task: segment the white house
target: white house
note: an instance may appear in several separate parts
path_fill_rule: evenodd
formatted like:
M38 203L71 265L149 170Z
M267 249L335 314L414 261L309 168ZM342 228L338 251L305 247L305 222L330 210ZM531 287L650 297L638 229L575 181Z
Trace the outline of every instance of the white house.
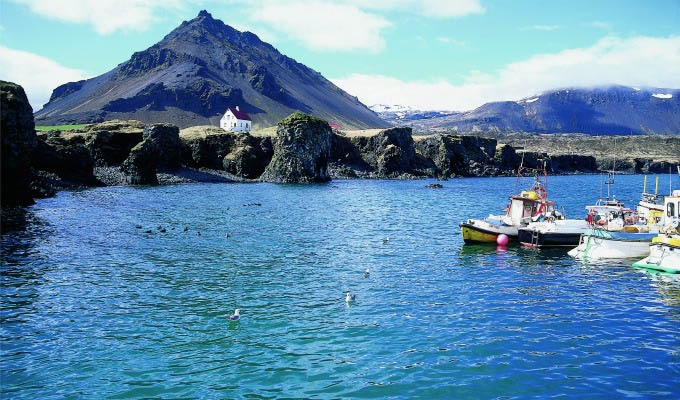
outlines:
M244 111L240 111L239 106L229 107L224 114L220 121L220 127L226 131L247 132L251 130L252 123L251 119L248 114Z

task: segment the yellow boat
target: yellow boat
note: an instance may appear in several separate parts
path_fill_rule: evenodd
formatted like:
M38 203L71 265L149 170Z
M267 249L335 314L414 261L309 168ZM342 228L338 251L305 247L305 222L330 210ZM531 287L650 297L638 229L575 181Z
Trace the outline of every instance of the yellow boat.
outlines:
M554 202L547 200L546 191L537 178L532 189L523 191L518 195L509 197L510 202L506 207L506 215L490 215L484 219L470 219L460 223L461 233L465 243L496 243L497 237L501 234L506 234L511 241L517 241L518 228L534 221L549 218L561 219L562 215L555 208Z

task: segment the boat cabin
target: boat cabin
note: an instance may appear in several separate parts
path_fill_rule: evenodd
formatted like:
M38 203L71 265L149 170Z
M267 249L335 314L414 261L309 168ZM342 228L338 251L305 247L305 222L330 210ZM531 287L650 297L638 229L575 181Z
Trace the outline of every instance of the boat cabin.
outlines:
M554 207L554 202L546 200L542 195L532 190L530 191L522 191L520 196L510 196L510 202L506 208L506 215L511 221L511 225L518 226L534 222L546 217L558 217Z
M675 227L677 230L680 225L680 190L674 190L670 196L665 196L664 203L664 208L665 212L663 218L663 225L666 226Z

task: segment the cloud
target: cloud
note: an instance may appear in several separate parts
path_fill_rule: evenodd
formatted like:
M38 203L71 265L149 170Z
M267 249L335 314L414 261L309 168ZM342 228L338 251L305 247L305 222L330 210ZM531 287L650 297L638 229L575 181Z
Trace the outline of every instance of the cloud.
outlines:
M353 51L358 50L367 50L371 52L378 52L384 48L385 42L381 35L382 29L392 26L390 22L380 16L362 11L359 7L351 4L340 4L322 1L299 0L290 2L266 1L255 7L251 15L252 20L268 23L272 28L280 31L297 40L301 41L308 47L315 50Z
M182 9L181 2L177 0L99 0L95 1L87 0L61 0L57 1L45 0L12 0L18 3L26 5L35 13L51 19L74 23L88 23L100 34L109 34L117 30L134 30L141 31L146 30L151 23L158 18L154 15L158 10Z
M593 21L587 22L582 25L595 28L599 29L608 30L612 29L612 24L609 22L597 20Z
M485 12L485 8L481 4L479 0L382 0L374 0L370 1L358 0L353 0L354 3L368 9L394 10L420 14L424 16L443 19L444 18L451 18L460 17L473 14L481 14Z
M468 44L464 41L458 40L448 37L445 37L441 36L436 38L437 41L441 43L450 44L459 47L464 47Z
M442 110L469 110L491 101L516 100L554 88L621 84L631 86L680 88L680 35L661 38L639 36L626 39L606 36L590 47L569 49L554 53L536 55L524 60L508 64L494 73L472 71L459 83L455 84L443 79L432 81L406 81L382 75L353 74L339 79L330 79L337 85L367 104L399 104L421 109Z
M39 110L48 101L53 89L64 83L85 79L87 75L84 71L69 68L61 65L51 59L27 52L0 46L0 63L3 67L0 73L0 79L17 83L23 87L34 111Z
M561 27L558 25L530 25L532 26L528 26L520 28L521 31L535 30L542 31L553 31L558 29Z

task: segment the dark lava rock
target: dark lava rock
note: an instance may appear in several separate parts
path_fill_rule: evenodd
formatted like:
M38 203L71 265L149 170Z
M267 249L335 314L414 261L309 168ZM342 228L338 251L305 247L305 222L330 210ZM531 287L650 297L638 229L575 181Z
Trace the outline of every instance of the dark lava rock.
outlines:
M438 189L443 188L443 185L441 184L429 184L424 187L427 188Z
M674 161L656 161L651 159L637 158L633 161L635 161L635 165L636 173L664 174L677 171L677 167L680 163L680 160Z
M218 127L210 126L202 126L185 129L180 132L180 138L183 144L183 151L182 159L185 164L194 167L201 167L215 169L221 169L224 157L229 154L237 138L235 132L227 132Z
M468 176L483 175L490 175L489 171L495 166L493 160L496 150L496 140L492 139L472 136L457 136L445 134L441 135L433 135L416 142L416 148L419 154L432 161L442 176L446 177L456 175Z
M182 143L179 136L179 128L171 124L154 124L145 127L143 133L143 139L152 141L158 151L158 167L164 169L172 170L180 167L182 158Z
M133 185L158 184L156 173L158 162L158 150L151 140L144 140L132 149L127 159L121 164L121 170L126 174L126 182Z
M593 172L597 171L597 165L595 157L575 154L558 154L556 155L551 155L549 161L551 171L555 173L589 172Z
M302 113L296 112L279 122L276 139L273 141L274 151L271 161L260 178L265 181L280 183L300 183L323 182L329 181L328 164L332 133L330 127L326 121Z
M81 130L84 137L84 142L90 151L93 159L96 166L109 166L120 165L128 156L131 149L143 140L143 136L144 124L138 121L133 121L114 120L90 125Z
M225 171L243 178L252 179L258 178L264 171L271 159L271 154L267 154L262 148L259 141L253 137L246 134L238 137L232 149L223 159L223 167Z
M51 172L59 176L60 179L69 182L89 186L95 186L99 184L93 173L94 165L90 150L82 143L82 137L75 135L41 135L38 142L38 145L34 153L33 164L36 169L43 171Z
M1 174L2 178L1 191L2 205L26 205L34 203L31 196L31 183L32 175L30 171L30 163L31 155L37 145L33 115L33 111L21 86L10 82L0 81L0 126L2 166Z
M374 164L378 172L381 176L390 177L406 172L410 172L416 165L416 155L411 128L405 127L385 129L374 136L368 139L366 145L361 151L362 155L369 164Z

